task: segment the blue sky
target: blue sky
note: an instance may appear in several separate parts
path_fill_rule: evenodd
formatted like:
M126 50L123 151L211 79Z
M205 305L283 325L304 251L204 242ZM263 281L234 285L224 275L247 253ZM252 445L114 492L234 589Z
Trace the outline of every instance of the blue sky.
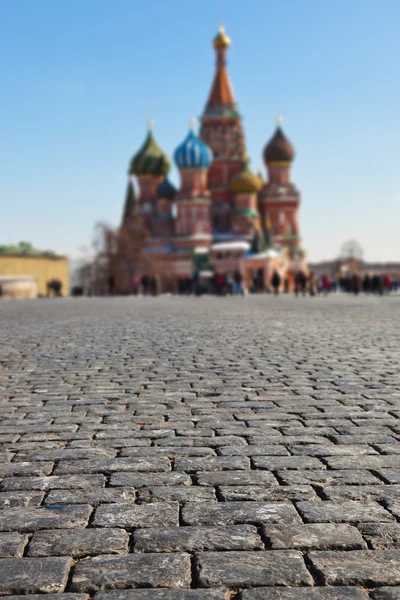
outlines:
M154 117L156 139L170 155L187 133L190 114L201 115L214 74L214 54L211 43L221 19L232 40L228 67L244 125L252 167L257 170L263 146L273 133L277 113L284 114L284 129L298 151L292 178L302 193L300 222L304 243L311 261L337 256L342 242L355 238L361 243L369 260L399 260L400 186L400 4L399 0L287 0L279 3L268 0L205 0L195 3L182 0L114 0L1 0L0 13L0 243L15 243L22 239L76 258L90 243L95 222L103 220L118 225L126 189L128 161L144 140L147 117ZM171 180L179 181L175 170Z

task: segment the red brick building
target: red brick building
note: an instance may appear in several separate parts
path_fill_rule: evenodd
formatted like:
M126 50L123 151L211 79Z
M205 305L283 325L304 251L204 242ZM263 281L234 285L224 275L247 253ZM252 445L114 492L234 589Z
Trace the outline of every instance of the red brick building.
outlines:
M175 162L179 170L181 182L178 190L168 181L167 175L170 169L170 160L154 139L151 123L144 144L132 159L130 166L130 179L122 226L126 227L141 214L149 234L146 252L156 254L175 288L179 278L191 277L198 255L209 265L213 264L215 269L232 273L237 269L241 270L246 282L254 278L254 269L267 285L273 269L280 271L283 279L287 278L292 288L294 273L300 269L305 269L305 254L301 246L298 219L300 195L290 179L290 168L295 155L293 147L283 132L280 117L276 130L264 149L263 156L268 174L268 182L249 170L243 128L227 70L226 60L230 41L222 25L213 41L216 54L216 70L211 89L201 121L199 135L195 134L195 123L191 122L190 131L174 153ZM136 179L135 185L140 190L136 198L131 179Z

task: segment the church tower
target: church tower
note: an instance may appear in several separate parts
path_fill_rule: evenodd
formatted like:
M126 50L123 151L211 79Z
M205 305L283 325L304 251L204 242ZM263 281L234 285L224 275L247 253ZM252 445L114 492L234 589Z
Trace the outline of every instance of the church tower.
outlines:
M212 150L214 159L209 170L208 183L212 199L212 210L213 228L216 234L230 232L232 223L232 207L233 197L229 190L229 185L232 178L243 169L245 153L245 142L240 118L226 66L226 55L231 42L224 29L221 25L213 43L216 54L216 72L207 103L201 121L200 137Z
M170 162L167 156L158 145L153 135L152 126L154 125L150 119L148 126L148 131L147 136L143 144L139 150L133 157L130 164L129 175L137 177L139 188L138 213L142 215L144 223L149 233L151 234L154 217L156 213L156 200L157 196L156 191L158 186L164 179L171 167Z
M211 205L210 194L207 188L207 174L212 158L212 153L209 147L197 137L194 131L195 121L191 120L189 133L175 151L174 160L180 172L181 180L181 186L175 197L175 230L174 245L177 250L186 250L201 247L208 248L212 237L211 216Z
M282 117L277 118L277 127L273 136L265 146L263 154L268 173L268 181L260 192L259 204L264 226L267 222L274 243L288 249L291 255L300 249L301 241L299 233L298 214L300 203L300 194L291 181L290 172L292 163L295 157L295 151L292 145L285 135L282 129Z

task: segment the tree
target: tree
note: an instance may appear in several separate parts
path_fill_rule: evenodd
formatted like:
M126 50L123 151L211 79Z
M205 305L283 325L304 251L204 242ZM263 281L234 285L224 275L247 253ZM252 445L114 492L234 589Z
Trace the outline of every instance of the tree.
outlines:
M349 260L362 261L364 254L363 248L360 243L356 240L349 240L342 245L340 253L340 258L343 260Z
M164 259L163 253L149 252L147 245L148 233L141 218L137 214L135 219L116 229L104 223L98 223L95 227L93 246L95 255L93 263L92 274L93 281L92 285L93 293L98 294L104 293L110 277L114 277L115 289L118 294L129 294L132 289L133 278L146 274L155 278L159 290L165 289L170 275L168 265Z

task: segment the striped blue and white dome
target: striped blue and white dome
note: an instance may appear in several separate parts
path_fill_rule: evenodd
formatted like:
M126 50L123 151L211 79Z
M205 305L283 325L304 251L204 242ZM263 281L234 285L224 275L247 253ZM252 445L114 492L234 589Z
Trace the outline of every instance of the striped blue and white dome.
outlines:
M181 145L179 145L174 154L174 159L176 164L179 169L185 169L189 168L196 169L206 169L210 166L212 159L212 153L209 147L196 136L192 127L187 136Z

